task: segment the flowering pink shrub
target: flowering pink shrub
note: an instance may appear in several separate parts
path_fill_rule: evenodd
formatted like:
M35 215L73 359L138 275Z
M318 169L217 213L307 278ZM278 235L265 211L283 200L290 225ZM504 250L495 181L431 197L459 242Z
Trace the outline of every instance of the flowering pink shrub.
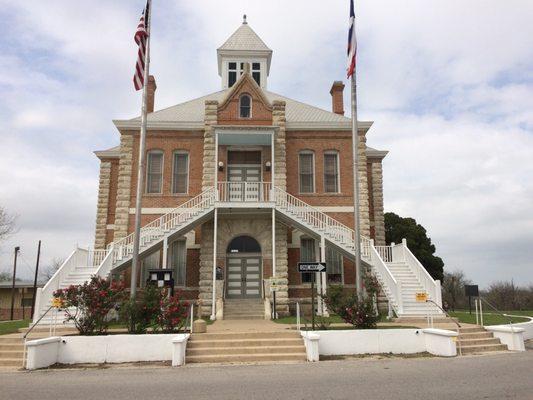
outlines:
M102 334L106 333L109 325L108 315L111 310L116 308L121 301L125 298L124 286L120 283L116 282L96 276L93 276L90 280L81 285L72 285L65 289L60 289L54 292L54 297L59 298L63 303L65 313L67 320L74 323L80 334L85 335L89 335Z
M189 307L189 302L179 302L179 297L176 293L176 295L163 298L160 304L160 312L158 316L158 327L164 332L176 332L183 328L186 321Z

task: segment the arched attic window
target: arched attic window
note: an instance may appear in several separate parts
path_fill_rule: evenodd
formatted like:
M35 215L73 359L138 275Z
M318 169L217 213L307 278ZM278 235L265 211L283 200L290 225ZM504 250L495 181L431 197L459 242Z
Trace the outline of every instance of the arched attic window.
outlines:
M251 96L247 94L243 94L240 98L239 106L240 114L240 118L251 118L251 102L252 104Z
M240 236L233 239L230 243L227 248L227 253L260 253L261 249L259 243L253 238L249 236Z

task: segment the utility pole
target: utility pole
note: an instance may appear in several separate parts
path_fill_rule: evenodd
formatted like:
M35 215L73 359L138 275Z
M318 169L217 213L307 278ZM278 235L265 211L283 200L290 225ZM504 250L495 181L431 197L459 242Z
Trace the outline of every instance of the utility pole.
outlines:
M40 257L41 247L41 240L39 240L38 245L37 259L36 262L35 273L33 289L33 294L31 312L31 316L29 317L33 318L36 299L37 282L38 278L38 273Z
M17 256L20 249L18 245L14 250L14 265L13 269L12 286L11 301L10 320L14 320L14 311L15 291L15 282L16 276Z

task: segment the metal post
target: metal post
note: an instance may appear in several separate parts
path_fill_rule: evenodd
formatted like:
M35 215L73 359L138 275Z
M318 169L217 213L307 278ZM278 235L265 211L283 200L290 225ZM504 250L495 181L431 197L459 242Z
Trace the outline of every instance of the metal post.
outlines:
M214 213L214 217L213 240L213 260L212 283L212 309L210 319L215 321L216 317L216 272L217 250L217 232L218 214L218 210L219 209L215 208Z
M314 332L315 328L315 290L314 285L316 277L316 273L314 273L312 274L311 285L311 298L312 318L312 329Z
M359 204L359 181L358 166L359 162L358 151L359 143L358 132L357 109L357 91L355 73L351 77L351 97L352 119L352 145L353 167L353 186L354 208L354 226L355 236L354 240L355 248L356 287L357 293L362 295L362 282L360 241L360 227Z
M481 297L479 300L480 317L481 326L484 326L483 314L482 303Z
M142 200L144 185L145 157L147 122L147 89L149 76L151 29L151 16L152 14L151 1L149 0L148 5L148 22L147 31L148 35L147 39L145 57L145 66L143 78L144 81L142 99L141 124L139 150L139 158L137 174L136 202L135 213L135 224L133 250L132 260L130 294L132 299L136 298L137 284L137 273L139 265L140 236L141 224Z
M327 288L327 274L328 273L325 272L321 273L321 297L322 295L321 303L322 311L321 309L322 314L324 317L328 317L329 315L326 305L323 299L326 294ZM321 235L321 259L320 261L324 263L326 262L326 256L325 237Z
M32 303L31 312L31 318L33 318L35 309L36 296L37 290L37 285L38 273L40 257L41 247L41 240L39 240L38 244L38 248L36 264L34 280L33 291Z
M168 263L168 236L165 236L163 242L163 251L162 258L163 256L162 263L162 269L167 269Z
M272 276L276 278L276 229L275 208L272 208Z
M313 273L314 277L314 281L315 281L317 285L316 286L317 294L321 294L322 292L320 274L319 272L315 272ZM314 240L315 246L315 261L319 262L321 257L320 244L317 240ZM318 296L317 301L317 314L321 316L322 316L322 300L320 296Z
M476 321L476 325L479 325L479 318L478 301L480 299L476 298L475 301L475 307Z
M14 312L15 292L15 284L16 276L17 256L20 249L18 245L14 250L14 263L13 270L12 283L11 304L10 316L10 320L14 320Z
M275 185L275 131L273 131L271 135L271 196L270 201L274 201L274 195L273 197Z

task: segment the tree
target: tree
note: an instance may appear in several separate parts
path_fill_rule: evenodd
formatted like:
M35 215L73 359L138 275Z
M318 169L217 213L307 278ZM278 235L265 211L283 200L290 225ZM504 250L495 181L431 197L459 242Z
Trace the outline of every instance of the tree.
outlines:
M403 218L394 213L385 213L385 224L386 242L389 243L393 242L400 243L404 237L407 241L407 246L415 256L426 269L434 279L438 279L442 281L443 277L444 261L439 257L434 255L436 249L427 235L426 229L412 218Z
M5 239L11 234L15 231L15 226L16 216L7 213L3 207L0 207L0 241Z
M465 286L471 282L467 279L462 271L455 271L453 272L444 272L442 287L442 293L443 301L447 304L448 308L454 311L458 308L460 309L466 307L468 301L465 295Z
M11 281L12 279L12 274L11 274L7 272L0 272L0 282L5 281Z
M44 268L42 272L41 273L42 275L47 281L50 280L55 273L61 266L64 262L64 259L60 258L53 258L50 265Z

